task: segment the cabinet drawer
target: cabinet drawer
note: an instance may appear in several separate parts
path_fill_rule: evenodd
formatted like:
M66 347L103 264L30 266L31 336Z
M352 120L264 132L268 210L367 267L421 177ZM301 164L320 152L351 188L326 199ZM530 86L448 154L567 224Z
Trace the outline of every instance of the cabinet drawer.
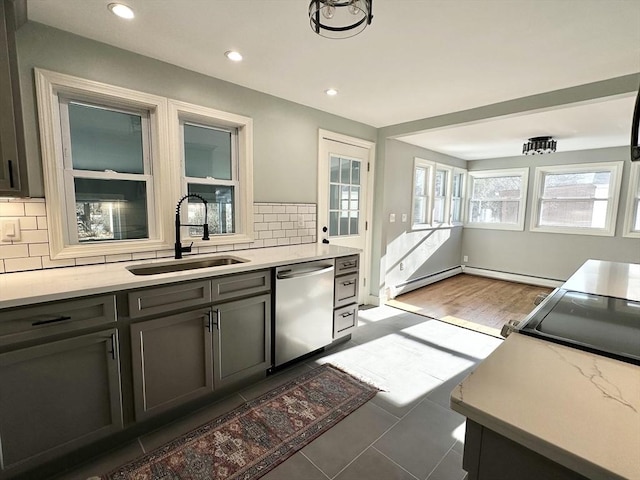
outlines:
M349 273L357 272L359 268L359 255L353 255L351 256L336 258L335 263L335 274L336 276Z
M158 314L180 309L207 304L211 302L211 286L210 281L199 281L197 282L189 282L169 286L131 292L128 294L129 316L135 318Z
M334 307L340 307L357 302L358 296L358 273L335 277L334 296Z
M110 295L99 296L70 301L65 301L29 307L24 307L0 311L0 346L31 340L110 323L116 321L115 295Z
M214 301L224 300L261 293L270 290L271 286L271 274L270 270L261 270L257 271L220 277L212 279L212 296Z
M336 339L349 334L357 325L357 318L358 306L355 304L349 306L334 310L333 338Z

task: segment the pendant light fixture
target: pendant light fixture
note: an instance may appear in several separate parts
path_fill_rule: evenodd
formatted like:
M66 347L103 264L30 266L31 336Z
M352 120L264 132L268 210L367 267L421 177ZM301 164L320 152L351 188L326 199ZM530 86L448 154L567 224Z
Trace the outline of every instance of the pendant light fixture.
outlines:
M529 138L528 142L523 144L523 149L522 153L525 155L532 155L539 154L552 153L556 151L556 147L557 143L551 136L542 136L540 137L535 137Z
M316 33L327 38L337 39L348 38L356 35L363 31L371 22L373 17L372 12L372 4L373 0L311 0L309 7L309 17L312 30Z

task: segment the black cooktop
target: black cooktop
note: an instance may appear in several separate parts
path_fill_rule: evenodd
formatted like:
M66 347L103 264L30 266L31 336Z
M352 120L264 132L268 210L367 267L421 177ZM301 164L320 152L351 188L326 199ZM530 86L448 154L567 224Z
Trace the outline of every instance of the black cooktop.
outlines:
M521 333L592 352L634 364L640 365L640 302L629 300L560 289L556 289L539 307L519 330Z

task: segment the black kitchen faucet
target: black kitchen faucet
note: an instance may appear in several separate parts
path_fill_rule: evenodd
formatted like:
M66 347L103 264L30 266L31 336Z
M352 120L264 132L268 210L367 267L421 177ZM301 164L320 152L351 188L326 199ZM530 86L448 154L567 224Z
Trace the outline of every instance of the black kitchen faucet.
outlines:
M203 235L202 240L209 240L209 230L207 220L207 201L201 196L197 194L186 194L178 202L176 207L175 226L175 259L182 259L182 253L187 253L191 252L193 243L193 241L189 247L184 247L181 245L180 226L203 226ZM190 197L198 198L203 202L205 210L204 221L203 225L197 224L182 224L180 218L180 208L183 201Z

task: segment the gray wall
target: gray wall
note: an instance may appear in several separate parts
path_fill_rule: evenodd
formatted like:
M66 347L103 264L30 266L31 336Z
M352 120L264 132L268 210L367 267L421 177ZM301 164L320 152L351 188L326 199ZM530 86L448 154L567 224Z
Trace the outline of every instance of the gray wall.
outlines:
M30 21L19 30L17 39L29 170L29 183L32 197L44 196L38 134L33 69L37 67L159 95L251 117L254 122L254 201L259 202L316 202L318 139L318 128L375 141L377 130L373 127L226 82L147 57L78 36Z
M384 158L378 160L377 167L384 163L384 177L377 176L380 187L375 192L383 191L381 214L378 218L379 232L374 231L380 242L379 253L380 264L377 273L380 281L379 286L392 288L397 285L415 280L460 265L461 259L462 227L411 230L413 166L414 156L448 165L466 168L466 161L395 140L385 140ZM392 224L388 218L392 212L396 215L396 221ZM401 222L402 214L407 214L407 223ZM403 262L404 269L400 271L400 262Z
M469 171L525 167L530 167L528 195L524 232L465 228L462 237L462 254L469 257L468 266L559 280L566 280L587 258L614 261L640 263L640 240L622 237L631 163L628 146L612 148L558 153L540 156L523 156L467 162ZM615 237L558 234L534 232L529 231L530 225L535 166L614 161L625 161L618 211Z

